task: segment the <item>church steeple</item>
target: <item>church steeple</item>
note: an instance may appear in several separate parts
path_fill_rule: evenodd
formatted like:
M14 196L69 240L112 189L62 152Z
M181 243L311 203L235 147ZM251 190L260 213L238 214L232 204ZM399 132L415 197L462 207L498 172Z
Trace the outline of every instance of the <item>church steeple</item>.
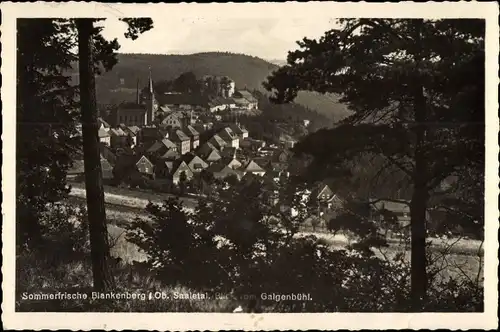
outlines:
M154 94L152 78L151 67L149 67L149 76L148 85L147 102L147 106L146 104L147 110L147 124L149 125L154 123L155 109L155 98Z
M152 77L151 68L149 65L149 75L148 90L151 96L152 94L153 96L153 86Z

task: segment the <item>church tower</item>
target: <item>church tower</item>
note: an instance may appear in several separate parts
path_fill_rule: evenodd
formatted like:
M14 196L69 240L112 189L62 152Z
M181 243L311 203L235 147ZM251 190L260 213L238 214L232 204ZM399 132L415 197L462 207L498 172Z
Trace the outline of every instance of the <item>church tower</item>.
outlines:
M154 92L153 87L152 77L151 70L151 66L149 69L149 75L148 88L146 102L146 110L147 124L149 125L153 124L155 119L154 118L156 109Z

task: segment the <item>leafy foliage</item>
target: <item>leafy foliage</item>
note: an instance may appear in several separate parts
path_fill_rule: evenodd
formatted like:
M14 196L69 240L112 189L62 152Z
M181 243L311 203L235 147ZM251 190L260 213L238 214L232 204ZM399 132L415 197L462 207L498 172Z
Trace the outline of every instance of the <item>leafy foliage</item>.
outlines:
M76 136L75 123L78 114L75 101L75 91L69 84L69 79L61 74L63 70L69 68L74 58L70 51L72 44L71 26L67 22L45 19L33 20L18 20L17 44L18 48L17 75L17 199L17 245L22 246L39 244L41 232L39 221L40 215L46 211L47 205L58 201L68 193L66 185L66 171L72 164L72 153L80 143Z
M19 19L18 23L17 40L18 50L17 73L17 174L17 246L38 246L42 240L41 236L40 215L44 213L50 205L61 200L67 195L66 176L67 171L72 165L72 159L82 143L77 134L76 125L79 120L78 99L78 90L72 85L71 78L67 73L72 69L72 65L77 59L74 49L77 43L76 21L67 19ZM115 51L120 47L116 40L108 41L101 36L102 27L96 26L92 33L93 43L95 50L95 69L98 74L102 69L109 70L117 63ZM124 19L129 24L130 36L151 28L151 19Z
M379 226L366 216L370 213L363 202L351 203L343 209L345 215L329 225L334 232L350 232L354 241L345 249L335 249L317 237L300 235L300 228L309 218L314 209L303 195L305 186L294 181L284 180L279 183L272 183L256 177L242 180L230 187L218 187L216 195L201 199L194 212L187 210L178 199L169 199L162 205L151 204L146 208L150 216L149 220L136 220L127 231L128 240L138 245L149 257L146 265L166 285L182 284L194 290L229 294L236 298L246 297L252 299L248 303L255 310L282 312L385 311L409 311L409 269L402 256L387 260L374 255L374 249L388 246L384 237L377 233ZM280 294L301 293L310 294L312 300L286 301L260 300L262 294ZM467 290L457 288L448 295L456 302L479 290L471 285ZM435 311L444 307L439 292L432 290L432 301L427 305ZM477 299L467 307L456 304L460 310L477 310ZM279 204L275 205L272 200L265 199L271 192L279 197ZM364 206L365 216L354 214L353 210L360 211ZM351 219L342 224L342 217Z

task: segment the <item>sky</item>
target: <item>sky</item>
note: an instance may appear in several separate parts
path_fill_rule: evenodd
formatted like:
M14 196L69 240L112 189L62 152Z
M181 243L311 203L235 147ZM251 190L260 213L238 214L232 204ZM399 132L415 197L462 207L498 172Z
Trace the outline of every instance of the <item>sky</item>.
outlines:
M193 15L189 12L184 17L181 12L171 16L152 17L155 28L143 34L134 41L124 38L123 34L126 29L126 24L114 18L108 18L104 23L103 35L107 38L117 38L121 46L119 52L128 53L183 54L214 51L224 51L255 56L268 60L286 60L287 52L298 48L296 41L301 40L305 37L312 38L320 38L326 31L335 27L335 18L319 17L312 15L307 15L278 18L265 16L259 17L238 17L229 12L222 11L217 15Z

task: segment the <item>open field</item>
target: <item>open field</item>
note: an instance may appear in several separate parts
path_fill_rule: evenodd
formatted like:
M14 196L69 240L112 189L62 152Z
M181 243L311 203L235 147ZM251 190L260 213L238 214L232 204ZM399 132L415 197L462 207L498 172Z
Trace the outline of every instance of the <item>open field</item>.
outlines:
M106 202L125 205L133 207L144 208L149 201L156 203L161 203L166 199L170 197L174 197L174 195L166 193L158 193L146 190L138 189L133 190L129 189L110 186L105 185L104 188ZM72 189L70 195L85 198L85 187L83 183L70 182ZM181 197L180 200L184 203L186 207L194 208L197 203L195 199L186 197ZM121 204L125 202L127 204Z
M126 194L121 193L119 188L107 187L105 189L105 202L108 204L140 209L145 209L149 202L157 204L162 204L167 198L172 197L172 195L166 194L155 194L138 191L137 192L128 190L123 190ZM70 196L84 199L86 195L84 188L73 187L70 192ZM193 209L196 204L195 200L187 198L180 198L188 210L189 209ZM112 188L115 190L110 190ZM131 195L132 192L134 196Z

